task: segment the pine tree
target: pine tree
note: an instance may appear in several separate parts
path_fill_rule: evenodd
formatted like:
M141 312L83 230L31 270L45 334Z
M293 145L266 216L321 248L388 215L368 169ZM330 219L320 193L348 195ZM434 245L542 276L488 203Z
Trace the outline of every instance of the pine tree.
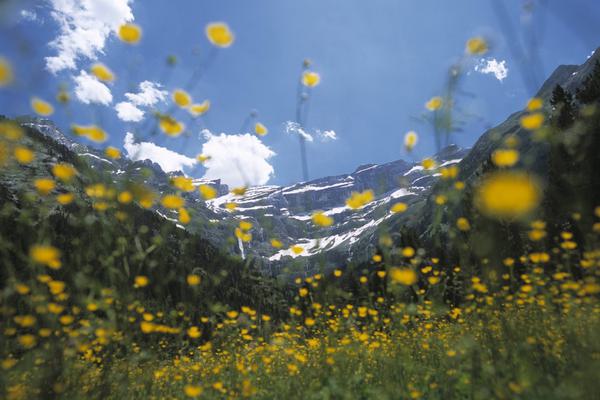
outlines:
M581 88L576 91L576 96L578 101L584 104L589 104L600 101L600 62L596 60L594 67L592 71L585 79L582 83Z
M560 129L565 129L571 126L575 119L575 109L573 95L569 92L564 90L562 86L557 84L553 90L550 102L552 106L552 113L551 120L556 127Z

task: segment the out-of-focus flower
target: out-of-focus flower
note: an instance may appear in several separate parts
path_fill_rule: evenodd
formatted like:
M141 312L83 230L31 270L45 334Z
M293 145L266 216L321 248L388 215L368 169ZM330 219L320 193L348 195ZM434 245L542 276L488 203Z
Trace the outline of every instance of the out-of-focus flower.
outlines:
M186 225L191 221L191 218L189 213L184 207L178 209L178 220L181 224Z
M138 25L129 23L120 26L118 31L118 35L121 40L126 43L131 44L137 44L141 40L142 34L142 29Z
M49 103L37 97L33 97L31 100L31 106L34 112L39 115L42 116L48 116L52 115L54 111L54 107Z
M312 214L312 220L314 224L320 226L324 227L331 226L333 223L333 218L330 217L325 214L321 211L316 211L316 212Z
M392 282L407 286L412 285L417 282L418 278L416 273L412 269L404 268L397 268L395 267L390 269L389 276Z
M427 159L422 160L421 165L425 170L430 170L436 167L436 161L430 158L425 158Z
M305 249L301 246L297 245L294 245L290 247L290 249L293 253L297 255L301 254L304 250Z
M526 107L527 111L535 111L541 109L543 105L543 100L539 98L531 98L528 102Z
M99 143L106 141L108 137L107 133L101 128L95 125L84 126L75 124L71 127L75 135L87 137L90 140Z
M492 160L495 165L499 167L511 167L517 163L519 159L519 151L512 149L497 149L492 154Z
M260 136L263 136L267 134L268 132L268 128L267 130L266 126L259 122L258 121L255 125L255 133Z
M409 152L415 147L418 142L418 135L415 131L410 131L405 134L404 139L404 145L405 149Z
M211 157L207 155L203 154L199 154L196 158L197 161L201 163L203 163L209 160Z
M148 285L149 284L149 280L147 276L141 275L139 275L134 278L134 286L137 287L144 287Z
M14 151L14 156L18 163L25 165L29 164L34 161L35 157L35 153L31 150L25 147L21 146L17 146Z
M302 76L302 84L308 87L313 87L317 86L320 82L320 75L317 73L313 71L305 71Z
M545 119L543 114L538 112L539 113L534 113L523 116L520 120L520 123L522 127L528 130L534 130L540 128L544 122Z
M461 217L457 219L456 224L457 228L462 231L466 231L470 230L470 225L469 220L463 217Z
M173 195L172 194L168 195L164 195L162 199L161 198L161 203L165 208L172 209L177 209L182 208L185 204L185 200L181 197L177 195Z
M225 48L231 46L234 41L235 36L226 23L220 22L216 22L206 25L206 35L209 41L214 45L218 47Z
M70 182L71 180L77 173L76 169L70 164L66 163L59 163L52 166L52 174L57 178L64 182Z
M44 196L48 195L55 187L56 186L55 181L49 178L39 178L35 180L34 181L34 186L39 194L43 195Z
M162 116L159 120L159 125L162 131L166 134L170 136L177 136L181 134L185 128L184 124L176 120L170 116Z
M527 215L539 205L542 193L539 183L535 177L524 172L505 172L501 171L486 175L476 189L475 198L475 205L481 212L489 216L500 218L516 219L521 218Z
M433 111L437 110L441 108L443 104L443 98L439 96L435 96L430 99L425 105L425 106L429 111Z
M56 248L50 245L43 245L39 244L31 246L29 253L31 259L37 263L45 265L53 269L57 269L60 268L60 260L61 252Z
M210 108L210 102L209 100L205 100L201 103L195 104L190 105L188 109L189 112L194 116L200 116L206 113Z
M372 190L366 190L362 192L352 192L351 196L346 201L346 205L352 209L356 209L360 208L369 203L373 200L374 194Z
M106 156L112 159L117 159L121 158L121 154L120 150L114 147L111 146L106 148L104 153L105 153Z
M114 81L115 77L114 73L105 65L101 63L96 63L91 66L90 71L95 77L101 81L108 82L110 82Z
M209 200L215 198L217 195L217 191L214 187L207 185L199 185L198 189L201 195L205 200Z
M466 52L471 55L481 55L485 54L488 50L488 45L485 39L481 37L474 37L469 39L466 43Z
M13 79L14 79L12 66L11 65L8 60L3 57L0 56L0 87L4 87L7 86L12 83Z
M273 238L270 242L272 247L276 248L280 248L283 247L283 243L277 239Z
M401 213L405 212L408 208L407 204L406 204L402 202L397 202L399 203L395 203L391 208L391 212L396 213Z
M191 105L192 101L192 99L190 95L185 91L181 89L176 89L172 94L172 98L175 104L182 108L185 108Z

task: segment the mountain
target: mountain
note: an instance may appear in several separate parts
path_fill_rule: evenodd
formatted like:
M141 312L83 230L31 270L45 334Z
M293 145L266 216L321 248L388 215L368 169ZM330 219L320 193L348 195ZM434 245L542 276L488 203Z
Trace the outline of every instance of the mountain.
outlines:
M400 160L382 164L369 164L360 166L352 173L321 178L284 187L271 185L251 187L241 196L230 193L229 188L218 180L209 181L195 178L193 185L208 184L217 190L218 197L205 202L196 191L185 193L187 207L194 217L189 225L180 227L208 239L217 247L245 258L251 258L273 274L278 274L282 266L293 272L364 261L377 251L379 238L383 235L401 236L398 232L410 232L410 236L424 242L441 246L440 242L457 216L471 204L467 201L436 208L435 195L444 189L445 182L439 179L441 169L451 165L458 165L459 173L457 179L465 183L467 193L484 173L492 169L491 154L511 136L519 142L520 166L548 180L549 147L520 126L520 118L527 112L523 110L513 114L501 124L485 132L470 150L451 145L433 156L437 166L428 172L418 163ZM124 158L114 160L106 158L102 152L76 142L46 119L24 117L17 120L22 126L41 133L45 138L59 144L64 150L48 159L49 163L61 160L84 162L91 170L110 181L124 185L131 181L149 185L158 195L174 191L169 181L181 172L167 173L150 160L134 161ZM559 84L574 94L600 57L600 52L596 51L582 66L559 66L535 95L544 100L545 113L551 114L552 110L549 100L554 87ZM352 193L373 190L374 200L355 210L345 204ZM252 240L245 243L234 237L234 230L242 219L252 222ZM310 218L315 211L320 211L333 219L333 225L326 227L316 226ZM177 224L176 212L154 207L155 214ZM405 213L395 214L389 210L397 202L407 203L409 209ZM274 238L282 242L283 247L279 249L273 247L269 241ZM290 246L299 246L303 250L298 254L292 252ZM230 202L238 206L233 210L226 207ZM9 188L17 179L13 182L4 180ZM49 171L49 166L45 164L42 169Z

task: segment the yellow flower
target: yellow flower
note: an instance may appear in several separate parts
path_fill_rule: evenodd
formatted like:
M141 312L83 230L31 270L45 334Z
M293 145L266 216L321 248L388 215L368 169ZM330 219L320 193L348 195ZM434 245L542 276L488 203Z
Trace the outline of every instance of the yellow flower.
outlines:
M59 318L59 322L63 325L69 325L74 321L74 317L70 315L64 315Z
M301 254L304 250L304 248L303 247L298 245L293 245L295 246L291 246L290 249L293 253L297 255Z
M162 116L159 120L159 125L162 131L166 134L170 136L177 136L182 133L185 128L184 124L176 120L172 117L168 116Z
M409 246L408 247L404 247L402 250L402 255L405 257L409 258L414 256L415 252L414 248L413 248Z
M62 294L64 290L66 285L63 281L55 281L53 280L47 283L47 284L51 294L56 295Z
M542 193L536 178L524 172L496 172L486 176L476 189L475 198L475 204L478 209L485 214L492 217L513 219L522 217L528 214L536 208L540 202Z
M149 284L149 280L148 277L141 275L139 275L134 278L134 287L144 287L148 285Z
M225 208L228 210L232 211L236 209L237 208L237 204L233 202L228 202L226 203L225 204Z
M457 228L462 231L466 231L470 230L470 225L469 220L463 217L461 217L457 219L456 224Z
M519 159L519 151L512 149L497 149L492 154L492 160L495 165L499 167L511 167L517 163Z
M180 176L173 177L170 182L171 184L172 185L178 189L186 192L190 192L194 191L194 188L192 179L184 176L178 175Z
M199 275L193 274L191 274L187 276L187 281L188 285L192 286L196 286L200 284L201 282L201 278Z
M53 165L52 170L53 175L64 182L69 182L77 173L76 169L70 164L64 163L61 163Z
M190 338L195 339L201 336L201 330L196 326L191 326L187 331L187 333Z
M186 225L191 221L191 218L189 213L184 207L178 209L178 220L181 224Z
M196 158L198 162L203 163L209 160L210 160L211 157L207 155L201 154L199 154Z
M4 87L9 85L13 80L13 73L12 68L8 60L3 57L0 56L0 87Z
M314 326L316 322L313 318L307 317L305 320L305 325L309 327Z
M439 96L435 96L430 99L425 105L426 108L430 111L434 111L440 109L443 105L443 99Z
M130 203L133 199L133 195L128 191L122 191L117 197L117 199L119 203L126 204Z
M49 103L37 97L33 97L31 100L31 106L34 112L42 116L50 116L54 111L54 107Z
M24 295L28 294L30 291L30 287L24 284L17 283L16 285L15 283L15 289L19 294Z
M105 153L106 156L112 159L117 159L121 158L121 154L120 150L114 147L110 146L106 148L104 153Z
M19 146L17 146L14 151L14 155L17 161L21 164L25 165L31 163L35 158L35 153L29 149L25 147Z
M63 89L60 89L56 96L56 99L59 103L66 104L70 99L69 93Z
M62 205L67 205L73 202L75 197L73 193L62 193L56 196L56 198L58 203Z
M135 44L139 42L142 36L142 30L137 24L124 24L119 27L118 35L121 40L126 43L131 44Z
M390 279L395 283L398 283L403 285L408 286L412 285L417 282L418 278L416 273L412 269L404 268L397 268L395 267L390 269L389 274Z
M335 271L334 269L333 275L336 277L341 277L342 275L342 271L338 269L336 269Z
M312 214L312 220L314 224L320 226L325 227L329 226L333 224L333 218L330 217L326 215L321 211L317 211Z
M166 208L171 209L175 209L182 208L185 204L185 200L181 197L177 195L164 195L161 201L161 204Z
M197 104L193 104L189 106L188 111L194 116L200 116L206 113L210 108L210 104L211 104L209 100L205 100L201 103Z
M84 126L75 124L71 127L75 135L86 137L91 140L98 143L103 142L107 140L108 136L104 130L99 127L95 125Z
M270 243L272 247L276 248L280 248L283 247L283 243L277 239L271 239Z
M435 198L435 203L438 205L444 205L446 203L447 199L448 198L444 195L437 195Z
M255 125L255 133L260 136L263 136L267 134L268 132L268 128L267 130L266 126L259 122L258 121Z
M436 167L436 161L430 158L426 158L421 162L421 166L426 170L430 170Z
M418 142L418 135L415 131L410 131L405 134L404 139L404 144L405 148L409 153L415 147Z
M181 89L178 89L173 92L172 97L173 100L179 107L184 108L188 107L191 103L192 101L191 96L185 91Z
M468 40L466 44L466 53L473 55L480 55L484 54L488 51L488 47L487 43L485 39L481 37L473 37Z
M459 172L459 169L457 165L453 165L446 167L442 167L439 171L442 177L442 179L446 179L447 180L456 178Z
M12 141L16 141L20 139L23 135L21 127L15 123L8 121L0 121L0 136L2 136L8 140Z
M237 196L242 196L246 193L247 187L243 186L241 187L232 188L231 193Z
M50 245L33 245L30 249L29 254L32 260L37 263L42 264L55 269L55 268L60 262L59 260L61 255L60 251L56 248Z
M197 385L185 385L184 388L184 392L186 396L191 397L198 397L202 394L203 390L201 386Z
M320 82L320 76L318 73L311 71L305 71L302 76L302 84L308 87L313 87L317 86Z
M214 187L207 185L199 185L198 189L201 195L205 200L209 200L215 198L217 195L217 191Z
M352 192L351 197L346 200L346 205L353 209L357 209L362 207L371 202L374 198L374 194L372 190L366 190L362 192Z
M56 186L54 180L53 180L49 178L39 178L34 181L34 186L38 192L39 194L44 195L44 196L49 194L55 187Z
M234 41L235 37L233 33L230 29L228 25L222 22L216 22L206 25L206 35L209 41L214 45L218 47L225 48L229 47Z
M541 127L545 119L544 114L537 112L539 113L534 113L523 116L520 120L520 123L522 127L528 130L535 130Z
M91 66L90 71L95 77L101 81L109 82L114 81L115 77L112 71L105 65L101 63L96 63Z
M408 208L407 204L406 204L402 202L397 202L399 203L395 203L391 208L391 212L396 213L401 213L405 212Z
M531 98L528 102L526 107L527 111L535 111L541 109L543 105L543 100L539 98Z
M31 334L25 334L18 337L18 341L21 346L25 348L31 348L35 346L37 342L37 340L35 336Z

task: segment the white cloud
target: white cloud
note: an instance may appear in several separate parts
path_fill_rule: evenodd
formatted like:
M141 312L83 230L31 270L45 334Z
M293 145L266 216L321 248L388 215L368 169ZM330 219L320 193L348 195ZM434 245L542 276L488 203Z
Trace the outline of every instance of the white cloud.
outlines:
M110 90L106 85L101 82L94 76L89 74L81 69L80 76L74 77L75 85L75 96L84 104L96 103L106 105L110 104L113 98Z
M202 154L212 157L203 164L207 169L203 178L210 179L220 179L224 183L231 186L254 185L261 185L267 183L274 171L273 166L267 161L276 154L266 146L254 135L249 134L229 135L222 133L218 135L213 135L205 129L202 133L207 140L202 147Z
M149 81L142 81L139 86L139 91L136 93L125 93L125 97L130 101L125 101L118 103L115 107L118 116L121 120L129 122L138 122L142 120L144 116L144 111L139 107L150 107L161 101L164 101L169 92L160 89L161 85L157 83Z
M121 102L115 105L115 109L117 112L117 117L123 121L130 122L138 122L142 120L144 115L144 112L131 103L127 102Z
M475 64L474 70L483 74L492 74L501 82L507 77L509 70L506 65L506 61L504 60L499 61L494 58L483 59L483 57L476 66Z
M291 121L286 121L284 126L285 128L285 132L289 134L296 134L304 138L306 141L311 142L313 141L313 136L307 132L306 131L299 123Z
M317 130L318 133L322 141L332 141L337 140L337 135L335 131L331 130L327 130L323 131Z
M134 143L134 134L127 132L125 137L123 146L127 153L128 158L135 161L148 159L160 165L164 172L183 171L185 167L194 167L196 160L150 142L146 142Z
M94 59L103 51L106 40L110 34L116 32L119 26L134 19L132 11L129 6L130 0L49 0L52 8L51 16L59 25L59 36L49 43L49 46L57 50L57 56L46 57L46 67L51 73L56 73L66 69L75 69L77 61L82 58Z
M37 21L38 20L38 16L37 15L34 11L22 9L20 12L21 19L26 21L33 22Z

